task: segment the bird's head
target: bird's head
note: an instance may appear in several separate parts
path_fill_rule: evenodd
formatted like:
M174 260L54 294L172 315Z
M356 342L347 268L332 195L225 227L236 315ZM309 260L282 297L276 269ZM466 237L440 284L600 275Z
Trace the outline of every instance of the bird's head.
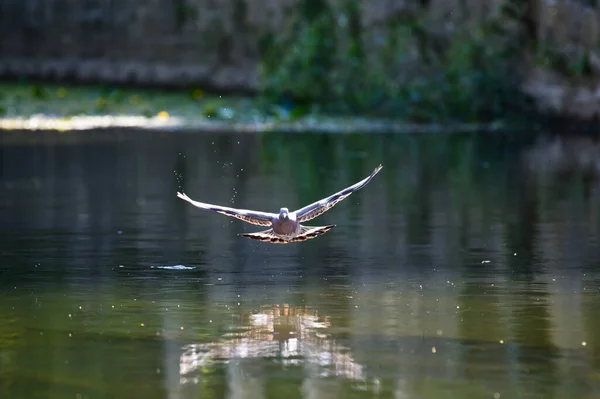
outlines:
M289 217L289 213L288 208L281 208L279 214L279 219L282 220L287 220Z

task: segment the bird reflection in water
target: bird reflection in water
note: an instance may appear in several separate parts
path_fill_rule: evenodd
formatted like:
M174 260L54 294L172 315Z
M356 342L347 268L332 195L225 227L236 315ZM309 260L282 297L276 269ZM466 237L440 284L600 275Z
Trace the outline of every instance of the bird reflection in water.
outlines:
M364 380L363 367L355 362L348 348L340 344L325 331L331 326L329 317L319 316L318 311L305 306L283 305L264 306L258 313L242 316L241 323L244 327L238 332L225 334L219 341L206 344L193 344L185 346L180 357L180 380L182 384L198 383L203 368L220 363L227 363L234 359L252 359L258 362L262 359L275 360L284 366L297 365L310 369L315 377L326 377L335 376L353 380ZM246 366L251 369L253 362L247 362Z

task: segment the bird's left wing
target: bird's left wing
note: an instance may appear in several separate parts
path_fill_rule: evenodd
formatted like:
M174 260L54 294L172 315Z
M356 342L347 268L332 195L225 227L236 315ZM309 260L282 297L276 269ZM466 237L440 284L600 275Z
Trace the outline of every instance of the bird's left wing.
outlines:
M316 218L331 208L354 192L360 189L369 183L372 178L382 169L382 165L379 165L369 176L355 184L344 189L328 197L304 207L296 211L295 210L298 222L304 222Z
M177 192L178 197L186 201L199 208L214 211L219 213L225 215L239 219L252 224L264 226L270 226L273 219L278 216L276 214L250 210L225 207L201 202L192 200L186 194Z

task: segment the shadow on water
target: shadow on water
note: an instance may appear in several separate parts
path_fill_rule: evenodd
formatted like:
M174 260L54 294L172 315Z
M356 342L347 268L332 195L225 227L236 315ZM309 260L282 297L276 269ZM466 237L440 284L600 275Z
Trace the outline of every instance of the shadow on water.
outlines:
M133 133L120 130L79 133L2 133L0 144L0 398L38 397L255 398L269 397L344 398L381 397L404 398L592 398L600 394L600 274L599 270L600 146L591 140L542 140L530 144L495 136L326 135ZM385 167L369 185L320 217L312 224L338 224L328 234L306 243L280 246L247 240L237 234L261 229L220 215L199 210L176 198L178 189L206 202L269 211L300 207L363 178L380 162Z

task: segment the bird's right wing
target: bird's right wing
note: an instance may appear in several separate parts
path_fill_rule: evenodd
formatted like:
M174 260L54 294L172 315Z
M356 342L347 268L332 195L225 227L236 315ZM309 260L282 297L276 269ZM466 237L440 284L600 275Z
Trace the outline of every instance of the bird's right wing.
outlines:
M294 212L296 213L298 222L304 222L315 218L322 214L353 193L368 184L373 177L382 169L382 165L379 165L369 176L355 184L346 188L319 201L315 202L300 209Z
M275 214L250 210L225 207L201 202L192 200L186 194L177 192L177 196L182 199L201 209L209 210L217 212L221 214L239 219L252 224L264 226L270 226L273 219L277 217Z

